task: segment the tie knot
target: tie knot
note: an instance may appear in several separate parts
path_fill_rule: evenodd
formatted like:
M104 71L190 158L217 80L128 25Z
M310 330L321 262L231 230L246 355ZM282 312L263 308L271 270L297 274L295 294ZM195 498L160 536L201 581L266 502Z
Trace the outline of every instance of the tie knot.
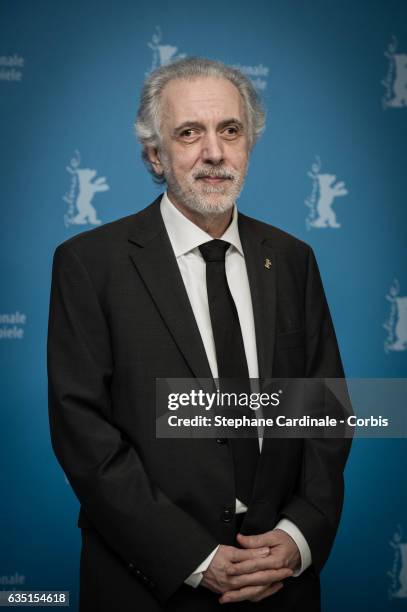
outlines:
M224 262L226 252L230 245L230 243L219 239L214 239L203 244L199 246L202 255L206 262Z

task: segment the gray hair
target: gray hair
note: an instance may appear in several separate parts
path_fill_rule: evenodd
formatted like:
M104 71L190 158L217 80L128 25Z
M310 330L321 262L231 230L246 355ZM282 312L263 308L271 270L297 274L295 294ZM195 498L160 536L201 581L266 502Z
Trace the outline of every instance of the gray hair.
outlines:
M245 107L248 124L248 139L250 151L265 128L265 112L260 98L249 78L244 75L241 71L218 61L197 57L189 57L171 62L156 69L150 74L143 86L140 97L140 103L134 127L137 136L143 148L142 153L142 158L156 183L165 183L165 177L156 173L148 158L146 147L153 147L158 149L160 145L160 99L163 88L172 79L185 79L192 80L199 77L210 77L225 78L234 84L241 94Z

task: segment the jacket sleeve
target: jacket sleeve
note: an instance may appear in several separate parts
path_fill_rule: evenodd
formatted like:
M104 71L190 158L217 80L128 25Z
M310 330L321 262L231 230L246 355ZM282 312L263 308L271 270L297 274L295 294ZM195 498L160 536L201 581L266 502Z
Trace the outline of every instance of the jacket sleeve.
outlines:
M165 602L218 543L202 526L169 499L148 477L136 450L113 424L110 388L114 365L107 322L88 272L70 243L64 243L56 249L53 261L47 345L48 393L51 436L54 452L89 520L108 546L117 553L129 570L149 588L159 601Z
M350 437L321 438L304 438L303 443L303 458L301 476L294 494L282 510L281 515L291 520L301 531L310 547L313 566L319 574L328 557L337 531L342 508L344 491L343 473L351 445ZM314 254L310 248L308 256L307 278L305 298L306 358L305 378L344 378L344 374L334 329ZM348 400L341 404L329 390L325 396L325 407L329 408L329 415L348 415L351 410ZM348 398L345 379L343 381L341 392L342 398Z

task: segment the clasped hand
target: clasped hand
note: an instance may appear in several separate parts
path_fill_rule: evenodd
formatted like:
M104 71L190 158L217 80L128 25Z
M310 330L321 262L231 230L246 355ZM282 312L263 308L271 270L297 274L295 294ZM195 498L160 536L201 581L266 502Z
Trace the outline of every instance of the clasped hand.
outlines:
M232 546L220 545L209 566L203 574L201 585L217 593L222 594L219 600L221 604L248 600L257 602L279 591L283 586L283 580L291 576L299 566L301 561L298 548L294 541L284 530L275 529L261 534L248 536L237 534L237 540L242 549Z

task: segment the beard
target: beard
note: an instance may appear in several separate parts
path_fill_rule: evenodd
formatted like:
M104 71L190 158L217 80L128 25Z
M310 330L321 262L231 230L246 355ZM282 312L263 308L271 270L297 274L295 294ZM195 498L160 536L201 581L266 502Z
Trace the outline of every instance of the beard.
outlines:
M166 155L161 155L161 162L168 188L176 199L185 206L191 210L200 213L205 216L209 216L221 214L228 211L233 207L241 192L247 168L244 173L229 169L224 166L201 167L186 175L185 180L182 184L178 180ZM217 177L226 179L223 183L216 185L208 184L202 181L202 177Z

